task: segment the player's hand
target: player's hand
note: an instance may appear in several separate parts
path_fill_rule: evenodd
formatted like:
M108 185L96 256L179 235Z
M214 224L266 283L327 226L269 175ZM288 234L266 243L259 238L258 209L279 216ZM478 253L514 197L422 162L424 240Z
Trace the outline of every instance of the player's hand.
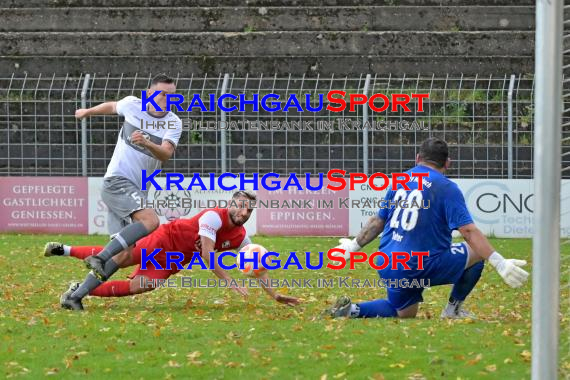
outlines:
M354 239L342 238L338 240L340 244L335 249L345 250L344 254L343 254L339 252L334 252L333 251L332 256L339 257L343 257L347 260L350 256L350 252L355 252L359 250L361 248L359 244L357 243L356 238Z
M245 297L247 297L249 294L247 288L236 286L230 286L231 289L241 295Z
M86 109L80 108L82 109L78 109L75 111L75 115L76 119L82 119L88 116L88 109Z
M520 267L527 264L526 260L510 259L504 259L499 253L495 252L489 257L490 264L495 268L506 284L514 288L517 288L523 285L528 279L529 273Z
M134 132L133 132L130 139L131 143L140 146L146 146L149 141L149 136L141 131L136 131Z
M277 294L275 298L276 301L290 306L295 306L299 304L300 304L301 301L297 298L289 296L278 294Z

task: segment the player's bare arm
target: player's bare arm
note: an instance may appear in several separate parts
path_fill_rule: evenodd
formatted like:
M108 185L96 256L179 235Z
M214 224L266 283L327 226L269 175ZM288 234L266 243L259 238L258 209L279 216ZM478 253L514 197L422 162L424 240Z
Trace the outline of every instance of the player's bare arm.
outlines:
M296 306L301 302L298 298L284 295L278 293L272 288L265 285L269 283L269 278L267 272L261 274L256 278L263 280L259 282L264 291L273 299L277 302L285 304L291 306Z
M344 250L345 252L343 256L347 259L351 251L352 252L357 251L368 244L379 236L379 234L383 231L385 222L380 218L376 215L370 218L362 229L357 235L357 237L351 240L351 239L344 238L339 240L340 245L334 248ZM332 255L338 255L336 252Z
M215 252L215 242L211 239L204 236L200 236L201 252L202 257L207 263L209 267L210 252ZM216 264L217 260L214 256L214 270L212 271L218 278L227 280L229 283L232 279L225 270L220 267ZM248 295L247 289L240 287L232 287L233 290L240 294L244 296Z
M476 258L484 259L484 260L488 259L495 250L489 242L483 233L477 228L475 224L471 223L463 226L458 229L461 234L465 240L473 250Z
M86 109L81 108L75 111L75 116L78 120L89 116L100 115L117 115L117 102L113 101L111 102L106 102L90 108Z
M519 267L526 265L526 260L509 259L505 259L500 253L496 252L482 232L473 223L462 226L458 229L471 248L474 254L469 256L470 264L482 260L488 260L491 265L496 269L499 274L508 285L514 288L522 286L527 280L529 273Z
M365 246L372 241L377 238L382 231L384 227L384 221L376 215L369 218L366 224L356 237L356 241L361 248Z
M131 143L144 147L157 159L164 163L170 159L174 153L176 147L169 141L163 141L161 145L156 144L151 141L145 137L144 133L140 131L135 131L131 136Z

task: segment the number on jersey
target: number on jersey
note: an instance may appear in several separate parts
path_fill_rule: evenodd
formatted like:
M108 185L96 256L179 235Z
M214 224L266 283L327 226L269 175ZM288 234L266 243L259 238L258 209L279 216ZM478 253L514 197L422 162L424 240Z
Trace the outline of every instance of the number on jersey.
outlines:
M401 225L402 229L406 231L410 231L415 228L418 221L419 213L419 208L411 207L411 205L414 201L418 204L422 204L423 197L422 192L416 189L408 193L403 189L399 189L396 193L393 200L398 202L404 199L409 207L404 208L397 206L396 207L390 223L390 228L397 228Z

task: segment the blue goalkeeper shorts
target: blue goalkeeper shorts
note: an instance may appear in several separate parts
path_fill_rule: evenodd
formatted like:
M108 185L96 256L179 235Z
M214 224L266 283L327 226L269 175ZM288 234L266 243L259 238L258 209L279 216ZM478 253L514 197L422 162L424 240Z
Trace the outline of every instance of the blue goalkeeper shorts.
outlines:
M468 262L468 250L466 242L452 244L447 252L438 255L434 257L424 258L423 262L424 266L423 270L414 269L410 270L401 269L400 264L398 269L391 269L390 265L378 272L387 288L388 299L397 310L401 310L406 308L419 302L423 302L422 294L424 289L421 285L420 279L425 286L436 286L456 283L462 275ZM376 265L381 266L384 262L383 258L379 256ZM418 286L408 286L416 284L411 280L417 280ZM406 281L393 281L390 284L390 280L408 280Z

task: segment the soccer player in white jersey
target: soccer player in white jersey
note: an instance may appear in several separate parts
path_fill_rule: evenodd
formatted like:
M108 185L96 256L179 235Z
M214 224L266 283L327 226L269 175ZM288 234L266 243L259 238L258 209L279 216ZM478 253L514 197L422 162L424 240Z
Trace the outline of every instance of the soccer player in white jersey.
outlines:
M75 115L78 119L98 115L112 115L117 114L124 117L124 123L119 133L117 144L105 175L102 193L102 199L108 207L108 226L112 239L98 255L86 257L85 262L88 268L92 270L81 285L71 294L61 298L62 307L75 309L74 305L80 303L82 298L117 271L118 266L112 257L132 246L135 242L153 232L161 224L155 210L142 208L142 200L146 201L147 195L142 190L142 169L151 173L172 157L182 132L182 122L178 116L166 109L167 94L175 93L176 87L173 79L164 74L159 74L152 79L150 88L146 90L148 98L157 91L161 91L153 100L163 111L156 110L152 105L142 110L142 100L134 96L128 96L117 102L106 102L91 108L76 110ZM55 247L55 243L47 243L46 252L64 248L62 246ZM165 128L155 128L146 126L158 125L157 121L164 121Z

